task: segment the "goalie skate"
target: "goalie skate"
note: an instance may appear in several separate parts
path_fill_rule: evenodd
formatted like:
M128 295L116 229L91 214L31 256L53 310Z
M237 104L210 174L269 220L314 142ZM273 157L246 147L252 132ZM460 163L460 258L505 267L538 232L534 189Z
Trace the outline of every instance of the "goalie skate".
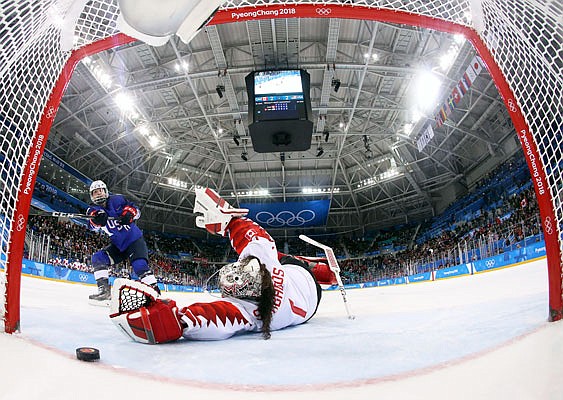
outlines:
M213 190L208 188L195 190L196 194L194 212L196 215L196 226L205 229L211 233L225 236L225 229L233 217L241 217L247 215L249 211L248 209L240 209L234 208Z

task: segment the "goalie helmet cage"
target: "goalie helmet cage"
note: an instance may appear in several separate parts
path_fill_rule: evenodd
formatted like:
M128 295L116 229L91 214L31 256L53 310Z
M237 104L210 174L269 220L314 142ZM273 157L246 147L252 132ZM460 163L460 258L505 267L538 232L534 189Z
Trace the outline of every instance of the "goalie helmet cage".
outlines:
M549 320L559 320L562 316L563 240L560 235L563 222L563 181L561 167L563 96L561 2L541 0L515 0L508 2L497 0L360 0L306 1L228 0L208 23L215 24L277 18L331 18L373 20L422 27L450 33L461 33L471 42L484 62L502 97L514 125L531 173L539 205L546 247L549 276ZM0 6L0 29L2 40L0 51L0 166L0 265L6 273L6 285L0 284L0 312L4 312L4 330L9 333L19 330L20 310L20 284L26 224L38 168L52 124L65 88L77 63L87 56L134 40L116 31L116 22L119 11L117 0L3 0ZM61 43L67 44L73 42L72 51L62 51ZM62 16L65 22L58 24Z

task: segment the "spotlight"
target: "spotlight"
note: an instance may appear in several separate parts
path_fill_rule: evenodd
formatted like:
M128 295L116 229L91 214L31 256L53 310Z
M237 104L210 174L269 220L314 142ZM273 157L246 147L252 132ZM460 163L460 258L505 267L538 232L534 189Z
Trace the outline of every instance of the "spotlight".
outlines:
M329 136L329 131L324 131L324 138L325 142L328 142Z
M341 81L338 79L332 79L331 84L331 85L336 93L339 89L341 85Z
M322 147L318 147L318 151L317 152L316 157L321 157L324 153L324 151Z
M238 147L240 144L240 140L239 142L240 136L237 134L236 133L233 137L234 144L235 143Z
M242 151L241 158L242 160L247 161L248 161L248 154L245 150L243 153Z
M223 98L223 93L225 89L226 88L222 85L217 85L216 87L216 91L219 97L219 98Z

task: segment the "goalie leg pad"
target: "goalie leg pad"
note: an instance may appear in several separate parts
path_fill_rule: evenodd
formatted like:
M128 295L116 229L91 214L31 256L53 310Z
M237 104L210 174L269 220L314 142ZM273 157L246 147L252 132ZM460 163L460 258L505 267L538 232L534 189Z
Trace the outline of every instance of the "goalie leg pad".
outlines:
M183 330L177 315L178 310L175 301L171 300L164 300L157 299L154 303L147 307L142 307L138 310L122 314L110 316L113 322L128 336L135 341L147 344L156 344L174 341L180 338Z
M238 217L246 215L249 211L248 209L235 209L212 189L207 188L205 189L196 189L196 196L195 200L194 213L199 215L196 218L196 226L203 228L213 234L225 235L225 229L233 217Z

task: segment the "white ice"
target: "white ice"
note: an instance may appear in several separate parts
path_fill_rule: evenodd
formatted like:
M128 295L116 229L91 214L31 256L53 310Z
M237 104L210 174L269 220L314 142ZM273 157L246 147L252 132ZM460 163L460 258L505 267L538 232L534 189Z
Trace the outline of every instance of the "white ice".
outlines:
M94 287L23 277L21 333L16 335L0 334L0 399L92 399L119 398L153 399L204 396L211 399L259 399L267 398L300 399L498 399L563 399L563 322L548 323L546 261L542 260L493 272L442 281L379 288L348 290L347 295L354 320L347 319L339 291L325 292L316 316L306 324L273 333L271 340L263 341L258 333L217 342L180 342L153 346L133 342L118 331L108 318L108 309L87 305L87 296L94 291ZM92 364L76 360L75 348L92 345L100 350L101 360ZM165 293L182 305L210 298L203 294Z

